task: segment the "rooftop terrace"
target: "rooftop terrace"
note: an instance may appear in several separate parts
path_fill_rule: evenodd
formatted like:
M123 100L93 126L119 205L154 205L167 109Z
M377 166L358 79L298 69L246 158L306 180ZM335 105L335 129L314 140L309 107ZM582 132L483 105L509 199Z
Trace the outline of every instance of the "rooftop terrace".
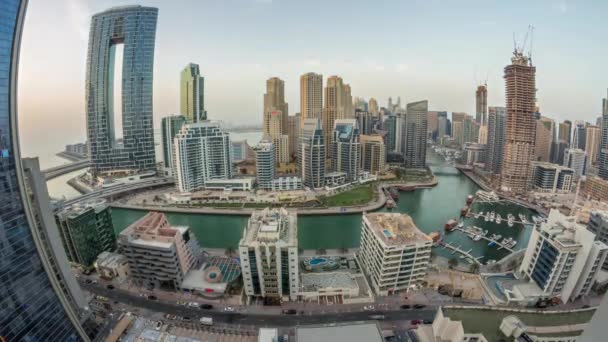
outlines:
M392 246L416 244L432 242L432 239L421 231L419 229L415 224L409 215L398 213L369 213L364 215L364 220L376 236L388 246Z

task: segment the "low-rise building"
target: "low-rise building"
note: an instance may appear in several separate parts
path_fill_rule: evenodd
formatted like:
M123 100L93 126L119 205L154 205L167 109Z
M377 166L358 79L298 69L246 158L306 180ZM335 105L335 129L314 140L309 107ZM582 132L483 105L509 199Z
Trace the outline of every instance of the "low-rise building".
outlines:
M524 278L537 285L542 291L544 298L558 298L565 303L589 294L591 288L595 282L598 269L603 265L608 254L608 247L603 242L595 240L595 235L584 227L576 222L576 217L568 217L553 208L550 212L546 222L534 228L527 247L519 272Z
M317 342L330 340L333 342L383 342L384 340L378 321L372 322L362 322L340 323L335 323L326 325L300 326L296 327L295 341L300 342Z
M171 226L164 214L157 212L152 211L126 228L120 233L118 242L120 251L127 258L133 279L136 283L148 287L179 289L185 276L191 269L199 264L201 250L196 238L188 226Z
M531 170L530 185L530 189L537 192L560 193L566 193L570 192L575 183L574 182L574 170L571 168L555 164L544 162L531 162L530 172Z
M302 178L293 176L294 177L280 177L272 180L271 187L271 191L288 191L299 190L303 189Z
M263 210L257 210L253 212L244 230L242 238L239 243L239 253L241 264L243 280L246 294L253 297L263 297L269 300L277 301L290 299L296 300L299 288L298 244L297 237L297 219L296 214L288 212L285 208L276 209L267 208Z
M55 219L60 233L61 239L69 261L87 267L92 267L99 254L105 251L112 251L116 250L116 238L110 208L104 200L97 200L89 202L76 204L65 208L55 214Z
M104 279L111 280L115 280L121 283L128 279L130 275L130 271L127 258L121 254L109 252L108 251L100 253L95 263L95 267L100 277Z
M439 307L432 324L418 325L415 331L417 337L420 342L461 342L466 341L487 342L487 340L483 334L477 333L472 334L468 333L465 333L462 322L453 320L448 317L444 316L442 308Z
M205 185L205 189L209 190L240 191L250 191L253 189L254 181L254 177L241 177L243 178L224 179L220 179L208 180Z
M339 186L347 183L347 177L346 173L342 172L333 172L325 174L324 180L324 184L329 187L332 187Z
M608 180L605 180L599 177L586 177L583 188L584 194L591 199L601 201L608 201Z
M430 260L432 243L432 239L418 229L409 215L397 213L368 213L363 215L361 234L361 244L357 258L363 269L370 279L372 287L378 295L385 296L401 290L407 289L419 283L425 277Z
M321 272L319 273L302 273L299 295L301 300L318 302L322 300L327 301L329 297L337 302L331 301L332 304L343 304L349 302L349 298L357 298L360 294L359 286L354 275L347 272Z

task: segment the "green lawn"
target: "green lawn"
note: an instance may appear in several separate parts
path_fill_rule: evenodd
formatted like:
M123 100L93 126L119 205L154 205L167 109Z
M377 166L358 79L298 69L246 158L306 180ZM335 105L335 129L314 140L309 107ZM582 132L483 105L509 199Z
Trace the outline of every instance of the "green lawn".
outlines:
M490 341L498 341L505 336L500 332L499 327L504 317L511 315L515 315L526 324L530 326L553 326L571 324L585 323L589 322L594 312L593 310L577 313L540 314L530 313L523 313L504 311L487 310L477 309L447 309L443 309L445 316L453 320L462 321L465 333L483 333L486 338Z
M336 195L325 198L324 203L326 206L331 207L349 206L365 204L369 202L373 199L374 195L374 191L372 185L363 185L341 193Z

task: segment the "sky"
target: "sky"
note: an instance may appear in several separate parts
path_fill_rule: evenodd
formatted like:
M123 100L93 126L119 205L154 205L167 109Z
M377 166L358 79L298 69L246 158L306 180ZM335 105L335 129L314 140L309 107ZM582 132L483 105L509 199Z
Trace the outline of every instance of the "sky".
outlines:
M205 100L209 118L235 124L261 124L266 79L276 76L284 80L286 97L291 115L299 111L299 75L310 71L323 74L324 78L337 74L351 85L353 97L376 98L381 106L386 105L388 97L400 96L403 103L427 99L431 110L462 111L474 114L475 90L478 84L488 81L488 105L504 106L503 68L510 63L514 33L521 42L530 24L534 26L532 57L537 69L537 98L542 114L558 120L585 120L593 122L601 112L601 99L607 96L608 72L605 15L608 11L608 1L529 0L525 1L459 0L376 1L340 0L149 0L145 1L75 0L30 0L22 39L19 80L19 123L24 155L35 155L45 149L60 151L66 143L82 142L86 138L84 96L87 41L91 16L114 5L139 4L159 8L154 67L154 121L158 128L161 117L179 112L179 73L188 62L198 63L205 80Z

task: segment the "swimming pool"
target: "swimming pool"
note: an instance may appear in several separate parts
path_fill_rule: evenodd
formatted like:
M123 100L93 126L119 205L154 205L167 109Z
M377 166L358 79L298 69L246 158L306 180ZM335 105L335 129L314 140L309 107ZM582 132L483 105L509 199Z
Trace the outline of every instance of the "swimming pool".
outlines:
M310 260L309 263L312 266L316 266L321 265L327 263L327 259L323 258L314 258Z

